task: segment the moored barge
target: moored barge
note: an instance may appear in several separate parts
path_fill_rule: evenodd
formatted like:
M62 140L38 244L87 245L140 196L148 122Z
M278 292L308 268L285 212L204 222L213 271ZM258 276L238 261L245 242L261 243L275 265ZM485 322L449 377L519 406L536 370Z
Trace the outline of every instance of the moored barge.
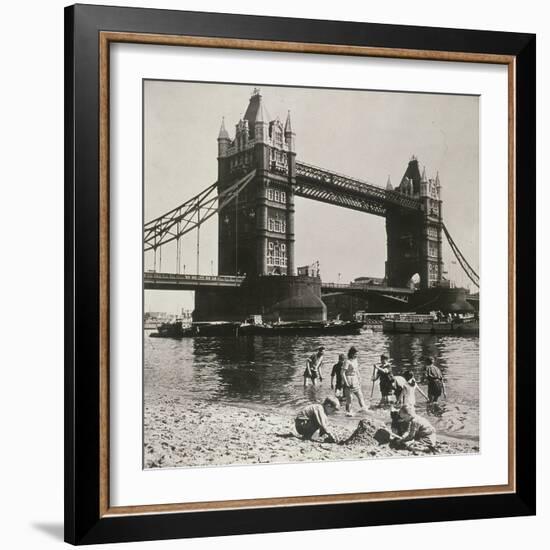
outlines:
M451 320L437 320L431 315L409 314L399 314L383 320L383 331L387 333L406 333L429 334L477 335L479 334L479 321L473 317L456 317Z
M359 334L363 327L363 323L354 321L344 322L339 321L333 322L318 322L304 321L271 323L269 324L251 320L247 320L243 323L237 322L208 322L194 323L190 326L184 328L181 323L166 323L158 327L158 332L150 335L152 337L179 338L188 337L221 336L241 337L248 336L282 336L307 335L312 336L335 335L346 335Z

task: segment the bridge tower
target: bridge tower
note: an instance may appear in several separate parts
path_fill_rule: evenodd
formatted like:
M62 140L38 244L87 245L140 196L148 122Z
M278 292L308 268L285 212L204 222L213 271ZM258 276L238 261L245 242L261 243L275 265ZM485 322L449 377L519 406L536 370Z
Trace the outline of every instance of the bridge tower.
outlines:
M388 183L388 192L397 192L419 199L421 203L421 211L405 211L397 207L388 206L386 217L387 247L386 277L388 285L401 287L409 285L412 277L416 274L420 277L420 288L425 289L440 286L443 276L442 243L442 210L441 185L438 173L434 179L428 179L424 168L421 175L417 157L413 156L410 161L399 186L394 191Z
M278 118L270 119L259 90L255 89L251 96L244 116L235 126L235 136L231 140L223 119L218 138L218 191L221 192L251 171L256 169L256 175L239 196L219 212L219 248L218 257L219 273L225 275L295 275L294 252L294 189L296 174L295 135L293 131L289 112L284 125Z
M242 320L251 314L261 314L267 321L314 320L326 320L326 307L321 298L321 282L318 277L296 276L294 256L294 199L296 179L296 160L295 137L289 112L284 122L269 117L259 90L254 89L243 118L236 123L234 138L230 137L223 120L218 137L218 193L222 192L255 170L255 175L236 198L221 208L218 217L218 267L220 275L247 275L240 289L222 291L202 289L195 292L195 309L192 316L195 321Z

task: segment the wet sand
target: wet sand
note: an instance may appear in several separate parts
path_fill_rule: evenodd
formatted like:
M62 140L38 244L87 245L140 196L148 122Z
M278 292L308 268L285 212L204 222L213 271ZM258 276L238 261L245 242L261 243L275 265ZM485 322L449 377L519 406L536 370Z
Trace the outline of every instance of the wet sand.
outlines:
M294 426L295 412L282 409L268 411L216 402L195 401L177 396L146 395L144 417L144 467L151 468L212 466L235 464L281 463L346 459L350 460L418 455L426 455L422 452L392 449L387 445L366 445L356 444L342 445L325 443L320 440L303 441L296 433ZM333 431L340 440L344 440L352 434L361 418L366 418L383 427L389 420L388 411L369 411L365 413L356 413L354 417L346 418L342 410L329 417ZM461 440L438 435L437 450L439 454L471 454L479 452L478 442Z

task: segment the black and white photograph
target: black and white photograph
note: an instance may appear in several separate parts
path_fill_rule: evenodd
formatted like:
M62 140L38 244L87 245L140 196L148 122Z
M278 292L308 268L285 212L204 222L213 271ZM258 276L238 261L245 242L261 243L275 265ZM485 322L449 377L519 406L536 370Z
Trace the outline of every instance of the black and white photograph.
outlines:
M550 518L549 444L550 407L545 405L550 299L544 285L550 269L550 163L546 160L550 149L550 30L547 4L532 0L501 6L469 0L445 9L435 0L379 2L260 2L248 0L104 0L100 3L31 2L5 3L2 53L3 223L2 516L0 547L10 550L48 550L71 546L163 550L326 550L407 546L407 550L484 548L514 550L547 537Z
M143 83L143 381L143 465L145 469L423 457L479 453L483 443L479 436L479 96L369 90L291 87L145 79Z

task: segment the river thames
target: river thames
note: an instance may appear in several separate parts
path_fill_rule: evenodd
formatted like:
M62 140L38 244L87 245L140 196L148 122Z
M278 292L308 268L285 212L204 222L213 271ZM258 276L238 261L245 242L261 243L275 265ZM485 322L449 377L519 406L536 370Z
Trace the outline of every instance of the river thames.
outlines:
M350 346L358 348L362 387L370 413L377 417L387 416L387 411L379 408L380 395L378 381L374 388L371 379L374 363L379 363L379 357L383 353L390 357L395 375L411 369L424 392L427 386L422 383L423 359L428 356L434 357L445 378L447 399L442 398L438 404L427 405L421 395L417 393L417 412L430 420L440 434L466 440L479 441L479 337L457 336L390 334L371 332L350 336L295 337L289 336L260 336L241 338L203 337L175 339L149 338L149 330L144 333L144 390L145 406L150 392L165 394L182 402L227 404L248 407L256 411L273 412L292 415L304 405L321 400L332 392L330 388L330 373L339 353L346 353ZM321 345L325 347L325 358L323 366L323 382L314 387L308 382L308 387L303 388L303 374L306 358Z

